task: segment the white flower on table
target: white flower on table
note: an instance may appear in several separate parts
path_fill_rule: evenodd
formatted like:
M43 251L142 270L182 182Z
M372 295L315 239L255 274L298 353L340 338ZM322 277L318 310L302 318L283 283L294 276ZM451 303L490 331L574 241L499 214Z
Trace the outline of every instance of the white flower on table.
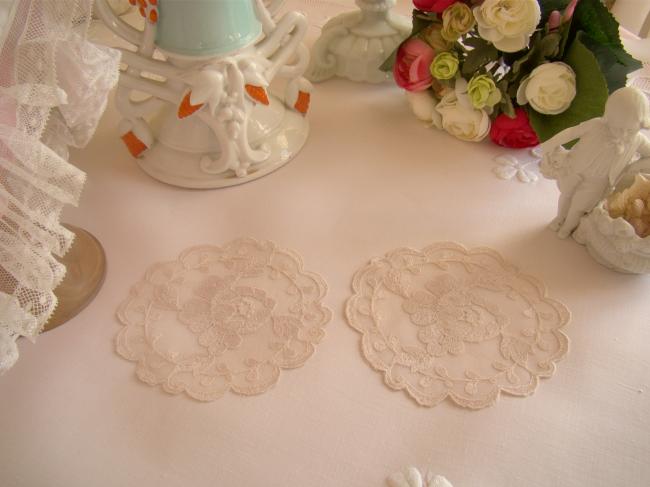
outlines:
M561 62L544 63L534 69L529 76L524 78L521 82L517 92L517 104L522 105L529 103L535 111L543 114L554 115L559 114L568 109L576 95L576 75L572 68L566 64Z
M388 487L453 487L451 483L444 477L439 475L434 475L432 472L428 471L424 477L417 468L411 466L406 468L402 471L396 472L387 478Z
M479 6L475 7L473 11L478 25L479 35L483 38L493 43L496 48L504 52L517 52L527 47L530 37L535 30L541 19L541 13L539 4L537 0L486 0Z
M522 183L532 183L538 181L539 177L537 173L528 167L538 164L540 159L536 156L534 151L531 149L531 155L536 158L527 162L523 162L513 155L507 154L500 155L495 158L497 165L493 169L494 174L499 178L505 180L511 180L515 178Z

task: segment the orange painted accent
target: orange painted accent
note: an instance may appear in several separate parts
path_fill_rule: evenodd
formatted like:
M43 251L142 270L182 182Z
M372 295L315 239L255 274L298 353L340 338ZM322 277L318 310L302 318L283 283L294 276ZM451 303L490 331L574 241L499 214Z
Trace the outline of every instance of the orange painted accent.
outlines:
M137 0L139 5L140 5L141 8L146 8L147 6L146 0Z
M140 7L139 10L141 16L146 18L146 14L145 9L144 7Z
M305 115L309 109L310 101L311 97L310 93L299 91L299 95L294 107L297 111Z
M156 0L149 0L149 2L150 4L155 6L156 4L157 6L158 1Z
M269 99L266 91L263 87L247 84L246 83L245 88L249 96L256 101L265 105L269 105Z
M192 105L190 100L191 96L191 91L189 91L184 97L181 102L179 106L177 115L179 119L185 118L191 115L203 107L204 104Z
M142 152L149 148L132 132L134 131L129 131L121 137L127 148L133 157L139 157Z
M137 5L136 4L136 0L129 0L129 3L133 6Z
M151 10L149 14L149 19L152 23L156 23L158 19L158 15L157 10L153 9L155 10Z

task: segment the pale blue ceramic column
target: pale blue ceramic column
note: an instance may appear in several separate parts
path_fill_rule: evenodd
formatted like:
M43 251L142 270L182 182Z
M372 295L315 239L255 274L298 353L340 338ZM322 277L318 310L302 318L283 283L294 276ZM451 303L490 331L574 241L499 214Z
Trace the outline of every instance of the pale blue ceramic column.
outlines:
M261 35L262 27L256 16L254 0L158 0L158 8L159 12L155 43L162 50L181 55L201 57L227 54L242 48L252 43Z

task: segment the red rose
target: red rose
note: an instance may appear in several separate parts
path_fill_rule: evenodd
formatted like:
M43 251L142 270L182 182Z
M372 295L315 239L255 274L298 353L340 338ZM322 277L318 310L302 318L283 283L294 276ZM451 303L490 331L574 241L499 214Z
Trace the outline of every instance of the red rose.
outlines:
M424 11L442 13L446 8L461 0L413 0L414 6L418 9Z
M493 142L504 147L515 148L523 148L535 146L539 144L539 140L535 132L531 126L526 112L521 108L517 108L515 117L511 118L504 114L500 115L493 121L490 132L490 137Z

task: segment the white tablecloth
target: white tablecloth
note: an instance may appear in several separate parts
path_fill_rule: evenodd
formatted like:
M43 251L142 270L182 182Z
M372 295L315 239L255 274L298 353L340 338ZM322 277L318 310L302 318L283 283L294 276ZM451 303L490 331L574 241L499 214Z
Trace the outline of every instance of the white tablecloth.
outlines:
M318 86L310 115L312 134L301 154L284 168L260 180L230 189L206 191L185 190L158 183L140 170L120 142L117 133L118 114L111 104L91 145L71 158L89 175L79 209L68 211L65 220L94 232L105 247L109 265L105 285L93 303L69 323L40 337L35 345L22 341L20 362L0 379L0 485L4 487L142 487L146 486L239 487L371 487L384 485L387 474L410 464L445 475L456 487L641 486L650 484L650 277L617 274L599 265L576 242L559 240L545 225L553 218L558 193L553 182L542 180L532 185L499 180L492 173L493 157L505 151L488 143L467 144L423 126L410 114L402 93L394 85L372 86L336 80ZM567 329L572 348L552 379L543 381L532 398L502 397L495 407L470 412L446 402L432 409L417 406L406 394L391 391L361 357L358 334L345 323L343 309L354 271L371 257L401 246L421 247L446 240L493 248L525 271L547 282L551 295L569 306L574 316ZM133 364L115 355L114 338L120 327L114 311L151 262L174 259L184 248L203 243L220 245L242 235L268 239L301 252L308 268L323 275L331 287L326 302L334 312L324 340L304 367L284 372L277 387L255 398L229 394L213 403L200 403L185 396L171 396L136 379ZM304 2L307 12L319 2Z

